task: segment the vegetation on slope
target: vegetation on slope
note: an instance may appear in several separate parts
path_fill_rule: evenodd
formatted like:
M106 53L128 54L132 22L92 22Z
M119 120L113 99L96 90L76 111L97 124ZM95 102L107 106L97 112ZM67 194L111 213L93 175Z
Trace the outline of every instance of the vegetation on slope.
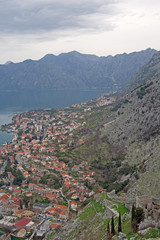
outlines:
M48 236L45 240L58 240L63 239L70 240L77 239L86 240L107 239L107 232L108 222L111 228L112 215L113 217L115 232L116 237L119 235L118 231L119 213L121 217L121 230L124 235L125 239L130 239L133 237L138 240L142 239L146 239L150 238L159 237L160 229L149 229L143 236L138 233L134 231L133 226L132 228L131 214L130 210L118 199L113 199L108 197L106 193L102 193L95 196L93 200L82 210L74 220L71 220L63 226L63 227L59 232L55 232Z

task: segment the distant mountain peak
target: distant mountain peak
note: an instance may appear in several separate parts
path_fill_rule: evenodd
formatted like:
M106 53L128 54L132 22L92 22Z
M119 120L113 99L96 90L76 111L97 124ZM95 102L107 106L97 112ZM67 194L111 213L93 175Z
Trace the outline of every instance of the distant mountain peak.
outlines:
M46 54L45 56L40 59L41 60L45 60L49 61L56 57L54 54Z
M8 61L3 65L8 65L14 63L12 61Z
M58 56L65 56L70 55L77 56L82 55L82 54L75 50L68 52L59 54Z
M79 51L74 50L68 53L71 54L82 54L78 52Z

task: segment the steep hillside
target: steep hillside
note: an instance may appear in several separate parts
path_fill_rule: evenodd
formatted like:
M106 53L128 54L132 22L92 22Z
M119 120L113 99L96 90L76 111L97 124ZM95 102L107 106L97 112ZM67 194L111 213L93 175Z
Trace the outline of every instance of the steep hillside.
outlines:
M107 228L108 224L111 220L112 216L114 216L115 224L117 230L117 227L119 212L124 220L123 222L123 226L127 224L129 228L127 232L126 231L126 235L130 236L134 236L135 234L131 231L130 220L130 218L128 214L130 212L128 208L126 208L124 203L123 203L119 200L112 199L108 197L106 193L102 193L97 195L96 195L92 201L80 212L76 218L66 223L58 233L54 232L45 239L47 240L52 239L56 240L60 240L63 239L68 240L79 239L88 240L107 239ZM133 233L127 234L130 232L132 232Z
M89 55L81 54L75 51L69 53L61 54L57 56L49 54L37 61L29 60L19 63L11 63L4 65L0 65L0 90L34 89L96 89L106 88L108 92L108 90L115 90L125 86L134 75L142 66L148 62L156 51L152 49L148 49L146 50L129 54L120 54L113 57L112 56L104 57L98 57L93 55Z
M136 165L137 169L137 179L134 178L130 179L130 183L128 189L128 194L132 195L139 194L150 194L156 196L160 196L160 157L159 153L160 139L160 67L160 52L158 52L146 66L140 71L135 80L136 85L140 85L134 89L120 100L118 104L112 109L114 113L111 113L113 120L110 124L105 124L101 134L106 136L109 143L113 145L118 145L123 147L125 155L124 161L130 165Z
M94 196L94 197L86 207L81 211L78 214L75 218L70 220L66 223L63 226L60 230L51 232L46 236L45 240L63 240L61 239L70 240L101 240L112 239L116 240L121 239L134 239L138 240L147 239L159 239L160 234L159 233L160 228L158 227L152 228L148 228L144 230L136 232L132 229L131 220L131 212L121 200L115 195L114 198L109 195L110 194L102 193ZM111 224L112 215L113 216L116 235L109 239L108 230L108 225L112 225ZM121 232L118 232L119 213L121 217Z
M160 174L160 158L159 154L160 138L160 71L159 67L160 61L160 52L158 52L145 67L142 68L135 79L136 85L125 95L118 98L115 104L107 106L97 107L93 107L93 111L86 113L86 124L78 133L78 140L80 137L83 141L83 144L74 144L73 151L82 160L87 159L91 166L96 173L95 177L99 184L108 191L114 189L118 192L123 191L131 197L135 197L136 194L140 195L147 194L160 197Z

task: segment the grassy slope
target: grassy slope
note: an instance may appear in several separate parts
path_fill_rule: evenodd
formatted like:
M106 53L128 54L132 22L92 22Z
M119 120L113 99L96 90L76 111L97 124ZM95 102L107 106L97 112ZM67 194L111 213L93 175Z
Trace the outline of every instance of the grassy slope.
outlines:
M60 239L71 240L77 239L86 240L95 240L106 239L107 226L111 219L107 212L106 206L110 206L110 208L116 210L117 214L114 218L116 232L116 236L118 234L117 230L118 226L118 213L121 213L122 219L122 232L126 234L127 239L134 237L138 240L143 239L156 238L160 237L160 229L153 229L149 230L147 234L143 237L136 233L134 233L131 227L130 216L130 211L126 208L124 203L119 200L112 199L108 198L107 193L101 193L96 196L95 199L91 201L75 219L67 223L60 231L61 232L53 233L45 239L48 240L62 240Z
M127 209L123 203L120 203L113 200L109 199L105 193L103 193L96 196L96 199L92 200L83 210L75 220L75 226L73 222L72 224L73 228L69 229L71 230L66 231L66 226L59 234L50 239L52 239L56 240L65 238L67 240L78 239L89 240L100 239L104 239L106 235L107 226L111 219L110 217L107 217L106 202L106 201L115 208L116 208L116 210L121 212L122 216L126 214L128 214L129 210ZM116 216L115 218L115 222L117 225L118 221L118 219ZM67 225L69 224L68 222Z

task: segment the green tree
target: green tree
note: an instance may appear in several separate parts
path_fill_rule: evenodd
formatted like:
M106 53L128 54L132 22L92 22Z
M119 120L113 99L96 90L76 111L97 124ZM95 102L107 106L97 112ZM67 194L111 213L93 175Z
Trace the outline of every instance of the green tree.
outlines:
M137 224L138 224L142 221L144 220L144 213L143 209L139 207L140 208L136 208L135 216Z
M114 217L112 215L111 224L111 235L114 236L115 234L114 220Z
M143 221L145 216L144 213L143 209L139 207L137 208L134 207L134 205L132 206L131 219L131 225L134 232L136 232L138 227L138 224L142 221Z
M121 217L121 214L119 212L118 225L118 232L122 232Z
M0 187L4 185L4 183L1 179L0 183Z
M131 219L132 223L135 218L135 214L136 216L135 211L135 207L133 203L131 213Z
M15 180L14 178L13 184L18 185L19 185L19 187L24 179L24 177L20 170L18 170L14 172Z
M21 198L20 201L20 209L23 209L23 202Z

